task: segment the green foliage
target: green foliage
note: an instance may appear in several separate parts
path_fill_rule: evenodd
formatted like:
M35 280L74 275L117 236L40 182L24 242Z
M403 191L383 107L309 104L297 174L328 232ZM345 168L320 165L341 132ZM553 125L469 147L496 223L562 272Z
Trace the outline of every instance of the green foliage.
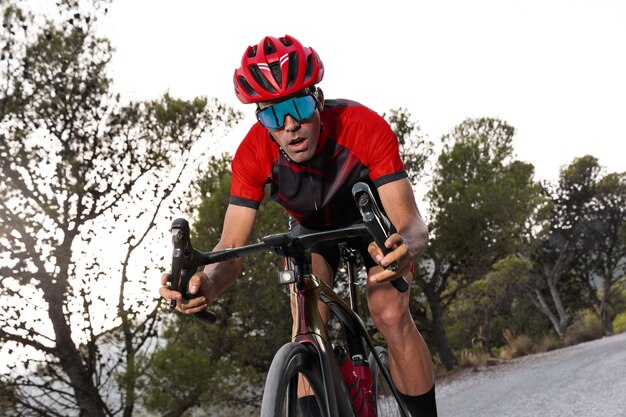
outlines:
M575 321L568 328L565 335L564 340L565 345L573 345L584 342L594 340L600 338L604 335L602 325L596 314L588 310L584 310L578 314Z
M218 321L213 327L197 323L190 324L191 318L177 315L171 322L168 331L167 345L157 353L163 362L163 366L153 368L150 373L145 404L152 410L163 412L181 411L198 406L205 408L210 406L236 409L244 405L260 403L261 390L266 373L274 354L280 346L289 340L292 319L286 289L278 286L277 273L283 260L272 254L245 257L243 273L234 284L209 307L218 315ZM211 159L207 177L197 183L203 197L197 209L197 220L193 223L192 234L193 245L201 250L210 250L219 240L222 223L230 193L230 173L226 172L230 157L224 156L219 159ZM272 202L265 202L259 209L252 240L287 229L287 216L281 208ZM189 379L184 369L195 370L203 375L201 379ZM177 395L167 395L169 384L181 386Z
M516 334L526 334L535 342L539 341L547 334L553 334L554 331L550 322L534 305L528 297L520 297L512 304L510 312L510 316L505 316L503 321L507 321L498 329L501 333L507 327Z
M473 276L481 275L498 259L523 248L526 234L526 223L538 202L538 186L532 182L533 170L532 165L513 160L511 143L514 129L505 123L494 119L467 120L454 129L452 133L444 138L444 148L439 157L434 177L433 186L428 194L433 214L431 229L435 237L437 249L442 255L453 256L468 266L466 272Z
M211 404L226 398L232 402L249 400L245 397L250 383L245 369L238 369L239 372L234 372L234 368L237 364L231 357L230 346L223 342L227 339L231 344L238 338L235 330L222 323L209 328L205 324L189 318L183 319L175 318L164 336L167 343L164 347L156 351L152 359L152 365L149 370L149 378L144 379L142 388L147 391L142 400L148 410L166 412L172 415L180 415L188 409L203 404Z
M607 308L610 316L615 317L621 313L626 311L626 284L621 282L617 282L612 286L610 290L611 294L609 306ZM604 291L600 292L600 297L604 297Z
M433 276L424 276L420 284L426 294L433 314L444 314L447 308L454 308L449 317L433 317L432 324L438 337L437 345L440 353L446 349L445 331L441 328L446 320L453 320L472 310L474 326L469 329L458 323L452 324L451 334L458 327L460 339L468 340L475 336L479 326L489 332L489 326L485 326L485 314L492 316L491 312L474 308L474 297L479 297L477 304L491 309L486 291L486 282L477 282L474 287L466 289L474 282L486 276L494 263L514 253L525 253L530 239L528 224L541 200L538 186L532 180L533 166L514 159L512 151L513 127L497 119L468 119L453 129L451 133L443 137L443 149L438 158L433 177L433 184L428 194L432 221L429 225L431 237L426 255L433 263ZM444 363L448 369L454 365L454 358L449 355ZM467 301L458 301L461 296Z
M615 313L612 308L613 288L623 282L626 271L626 265L620 261L626 254L622 235L626 221L626 175L622 173L610 173L603 176L603 169L595 157L588 155L573 160L571 164L562 169L558 185L546 189L548 197L552 200L548 220L550 227L540 235L534 245L533 262L535 266L531 287L538 306L545 315L550 317L559 335L563 338L567 322L582 309L593 308L601 321L605 334L612 334L612 319Z
M495 263L492 271L483 278L473 281L457 298L456 302L450 309L449 315L451 322L457 329L451 336L452 345L457 349L464 347L469 347L470 343L475 345L478 340L487 351L492 347L501 344L501 335L504 329L513 325L516 320L512 312L513 306L524 296L523 289L527 281L530 268L530 262L515 256L510 256Z
M429 160L433 154L433 143L425 138L418 123L412 120L411 115L407 109L401 108L390 110L389 114L383 114L383 116L389 123L398 138L400 145L400 153L411 183L417 185L419 181L427 175L429 164Z
M617 315L613 321L613 325L615 333L621 333L626 331L626 311L623 312Z
M9 382L7 380L4 376L0 376L0 408L5 412L7 416L17 415L16 408L17 410L17 401L16 390L14 386Z

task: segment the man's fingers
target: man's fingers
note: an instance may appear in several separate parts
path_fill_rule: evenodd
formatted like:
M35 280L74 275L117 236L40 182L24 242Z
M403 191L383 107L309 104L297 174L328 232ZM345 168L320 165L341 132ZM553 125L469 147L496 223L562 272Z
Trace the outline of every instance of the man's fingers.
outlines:
M170 300L175 300L179 301L182 300L182 296L179 292L171 290L165 286L163 286L159 288L159 293L162 297L167 299Z
M370 255L378 265L384 258L384 255L382 251L378 245L374 242L371 242L368 246L368 251Z
M381 266L386 267L396 261L398 264L407 263L402 261L409 255L408 246L405 244L401 244L394 249L394 250L389 253L379 262ZM403 265L398 265L402 268Z
M188 300L181 300L178 304L177 309L183 313L188 314L192 314L196 313L201 312L207 309L208 305L206 301L205 297L198 297Z
M408 254L408 247L405 243L401 235L397 233L393 233L385 242L385 248L392 250L385 256L382 250L375 242L371 242L368 247L368 251L372 257L376 262L384 267L386 267L394 262L398 262L402 257Z
M161 277L161 285L164 286L168 286L170 278L171 275L168 273L163 273Z
M386 282L399 277L403 277L410 276L410 265L403 265L399 266L398 270L394 271L390 269L381 269L368 277L372 283L379 283Z
M398 247L404 243L404 241L402 237L399 233L394 233L386 240L385 245L388 249L394 249Z
M368 251L374 260L383 268L387 268L395 262L398 267L395 271L390 269L383 269L369 277L371 282L386 282L401 276L410 275L411 260L408 245L403 240L402 236L398 233L394 233L385 241L385 246L392 250L385 256L379 246L373 241L368 247Z
M199 272L195 274L194 274L189 281L188 288L188 292L191 294L196 294L199 290L201 286L202 281L206 276L207 275L203 272Z

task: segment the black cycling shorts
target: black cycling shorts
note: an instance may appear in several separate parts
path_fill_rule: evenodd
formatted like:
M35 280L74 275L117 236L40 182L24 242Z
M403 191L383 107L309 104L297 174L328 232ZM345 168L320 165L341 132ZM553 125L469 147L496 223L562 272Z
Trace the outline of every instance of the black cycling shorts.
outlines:
M340 254L339 243L346 243L346 246L359 252L367 270L377 265L368 252L368 246L374 240L368 235L360 237L319 242L315 244L311 247L311 252L321 255L327 261L331 268L334 276L336 274L340 261ZM294 236L298 236L311 233L319 232L319 230L309 229L297 223L291 226L291 231Z

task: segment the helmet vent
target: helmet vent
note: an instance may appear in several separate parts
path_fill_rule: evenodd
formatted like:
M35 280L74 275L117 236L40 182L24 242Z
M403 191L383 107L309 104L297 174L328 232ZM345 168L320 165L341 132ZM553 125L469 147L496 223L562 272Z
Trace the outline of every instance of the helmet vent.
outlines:
M298 61L296 52L291 52L289 55L289 59L288 61L289 65L288 69L288 73L287 88L290 88L294 83L297 77L298 71L298 65L299 61Z
M268 55L275 53L276 53L276 50L273 44L269 41L268 40L265 44L264 48L265 50L265 54Z
M274 87L267 79L260 70L257 65L250 65L248 68L253 77L255 81L261 85L264 90L269 91L276 94L276 90Z
M311 77L313 70L313 54L309 54L307 57L306 62L305 79L309 79Z
M280 64L279 62L274 62L269 64L269 67L274 78L279 86L282 82L282 76Z
M238 81L241 86L246 92L246 93L254 96L258 96L258 94L249 84L246 79L242 76L238 76Z

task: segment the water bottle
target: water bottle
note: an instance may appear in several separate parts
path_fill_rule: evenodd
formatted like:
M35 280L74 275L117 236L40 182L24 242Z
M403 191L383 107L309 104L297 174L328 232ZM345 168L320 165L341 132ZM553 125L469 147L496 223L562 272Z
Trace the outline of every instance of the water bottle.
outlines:
M354 369L359 379L364 397L367 404L371 411L372 409L371 416L375 416L375 407L376 409L374 394L372 391L373 379L371 374L371 370L368 361L361 355L354 355L352 359Z
M360 366L355 366L352 360L348 355L344 348L337 346L334 350L344 382L347 388L357 417L375 417L375 407L372 406L374 398L371 390L372 378L366 361L359 357ZM368 369L365 372L363 365L363 361ZM363 375L364 379L360 380L359 373ZM368 392L370 399L365 396ZM369 374L369 380L367 379Z

